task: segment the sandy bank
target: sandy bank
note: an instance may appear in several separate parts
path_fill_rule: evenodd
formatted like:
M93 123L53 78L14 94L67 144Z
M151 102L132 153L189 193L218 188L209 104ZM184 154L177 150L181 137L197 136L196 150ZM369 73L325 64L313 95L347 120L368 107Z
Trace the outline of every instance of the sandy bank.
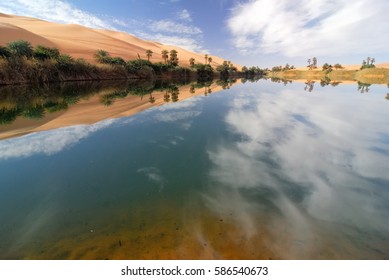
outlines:
M295 80L318 80L329 79L333 81L358 81L363 83L376 84L389 84L389 68L380 68L372 68L360 70L350 70L348 69L334 70L328 73L317 69L315 70L293 70L274 72L269 72L267 75L268 77L275 78Z

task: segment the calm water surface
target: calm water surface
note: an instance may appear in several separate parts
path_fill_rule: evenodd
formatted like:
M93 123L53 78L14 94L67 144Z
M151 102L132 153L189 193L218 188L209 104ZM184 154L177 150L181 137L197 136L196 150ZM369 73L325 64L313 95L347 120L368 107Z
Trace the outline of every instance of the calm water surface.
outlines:
M262 81L237 85L230 89L152 108L130 117L109 119L90 125L80 125L39 132L0 141L0 259L375 259L389 259L389 102L384 98L388 90L385 86L372 86L368 93L361 94L355 84L324 87L317 86L310 92L303 83L283 84Z

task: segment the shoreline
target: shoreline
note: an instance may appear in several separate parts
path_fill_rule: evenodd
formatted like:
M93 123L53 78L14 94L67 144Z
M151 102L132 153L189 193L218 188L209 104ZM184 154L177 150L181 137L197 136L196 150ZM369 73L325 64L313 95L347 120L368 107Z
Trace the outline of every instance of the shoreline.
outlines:
M341 70L334 70L328 73L324 71L316 69L317 70L289 70L274 72L276 71L267 72L265 77L272 78L276 78L290 80L302 80L304 79L310 81L316 80L318 81L322 80L339 81L351 81L358 82L366 84L389 84L389 68L368 68L370 69L354 70L349 70L345 69Z
M173 93L170 93L168 88L164 89L154 89L149 93L142 95L133 95L129 94L122 98L112 99L112 103L108 105L103 104L104 97L113 93L125 90L128 85L124 84L115 86L115 85L93 90L89 93L81 96L78 102L69 105L67 109L48 113L40 119L25 119L20 116L11 123L0 127L0 140L22 136L27 134L78 125L91 125L109 119L114 119L131 116L151 108L160 106L164 104L179 102L192 97L202 95L206 95L220 91L225 88L215 80L211 83L200 84L188 83L177 86L177 100L173 101ZM166 95L169 95L170 101L165 101ZM17 105L9 104L10 110ZM240 84L240 80L234 82ZM152 101L149 100L152 96Z

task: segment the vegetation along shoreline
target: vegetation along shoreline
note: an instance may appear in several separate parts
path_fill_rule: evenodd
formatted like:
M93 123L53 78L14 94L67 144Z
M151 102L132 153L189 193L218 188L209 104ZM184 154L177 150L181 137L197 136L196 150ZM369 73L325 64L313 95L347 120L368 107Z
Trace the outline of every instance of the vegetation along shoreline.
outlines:
M341 64L337 63L333 65L326 63L324 63L321 69L317 66L317 60L315 57L312 59L308 59L307 70L301 70L287 64L284 66L278 66L266 71L266 75L270 78L286 79L293 80L304 80L339 81L352 81L369 84L389 84L389 68L384 68L376 67L374 63L376 59L368 57L365 61L364 59L361 66L359 69L345 69Z
M204 56L204 63L197 63L193 57L189 59L189 67L180 67L178 52L174 49L161 51L161 62L153 63L149 59L155 54L150 50L145 50L146 59L142 59L138 53L138 58L126 61L120 57L112 57L106 50L97 50L95 54L95 63L91 63L82 58L76 59L69 55L60 53L59 49L40 45L33 47L30 42L23 40L18 40L9 43L5 46L0 46L0 85L61 82L76 81L126 80L133 79L183 79L205 81L215 79L263 77L294 80L309 80L354 81L371 84L389 84L389 68L376 68L373 59L364 60L360 69L356 70L345 69L338 63L333 66L327 63L323 64L322 69L317 68L317 58L308 59L308 70L301 70L287 64L283 66L276 66L271 69L255 67L249 67L243 66L240 70L229 61L225 61L214 69L211 65L212 57L206 54Z
M169 51L164 49L161 53L163 62L151 63L150 58L154 53L150 50L146 50L146 55L147 59L142 59L139 54L137 59L125 61L122 57L112 57L106 50L97 50L95 54L96 63L94 64L88 62L82 58L75 59L69 55L65 54L61 54L57 48L52 48L41 45L33 47L30 42L23 40L19 40L8 43L6 46L0 46L0 85L4 85L34 83L43 83L73 81L90 81L113 80L144 79L187 79L208 80L216 78L243 77L262 75L263 71L257 67L253 67L244 72L240 71L229 61L225 61L214 69L211 65L212 57L205 55L205 63L197 63L193 57L189 61L190 67L183 67L179 66L178 52L173 49Z

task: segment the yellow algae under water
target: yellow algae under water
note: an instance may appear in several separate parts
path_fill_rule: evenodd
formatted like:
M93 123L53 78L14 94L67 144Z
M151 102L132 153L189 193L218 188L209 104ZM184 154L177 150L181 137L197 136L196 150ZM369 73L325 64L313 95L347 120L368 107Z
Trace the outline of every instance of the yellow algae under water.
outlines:
M151 213L139 209L128 216L114 217L106 227L83 227L80 233L46 240L36 246L29 246L23 254L25 259L126 259L144 259L148 260L169 259L370 259L385 258L384 249L388 249L386 240L378 239L374 241L375 246L371 248L371 239L368 244L364 244L371 236L361 236L356 230L345 227L336 228L336 225L311 220L300 236L296 234L296 225L275 214L271 215L253 214L252 220L255 225L251 233L245 230L232 214L224 216L217 216L206 210L194 209L192 213L186 208L185 217L177 217L176 213L182 213L180 208L175 209L163 206L164 209L157 209L165 215L147 216ZM381 252L377 252L376 248L381 248ZM345 235L351 238L345 239Z

